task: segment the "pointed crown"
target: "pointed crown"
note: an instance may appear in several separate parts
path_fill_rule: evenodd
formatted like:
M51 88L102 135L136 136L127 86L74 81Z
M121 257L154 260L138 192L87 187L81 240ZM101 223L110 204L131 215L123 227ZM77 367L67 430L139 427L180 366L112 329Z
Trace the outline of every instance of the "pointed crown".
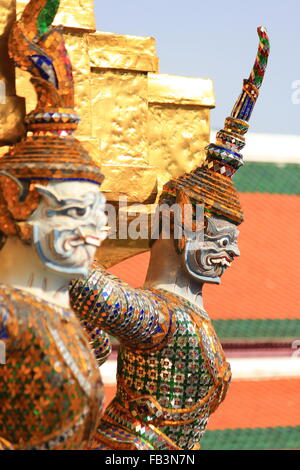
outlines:
M17 66L31 74L31 81L37 93L37 108L26 116L26 121L28 132L26 137L19 143L12 147L9 151L0 161L0 171L8 171L14 176L22 180L30 180L34 179L43 180L62 179L90 181L97 184L101 184L104 178L98 166L91 158L80 142L73 135L78 125L80 119L74 109L74 84L71 63L66 50L63 37L62 27L52 27L51 25L60 4L60 0L30 0L23 12L19 21L15 22L10 33L9 44L9 54Z
M245 136L249 127L248 123L255 105L264 76L268 60L270 48L269 40L265 27L258 27L259 42L258 51L249 79L244 80L242 92L235 104L230 117L226 117L224 128L216 134L216 143L212 143L206 147L206 158L203 164L191 172L170 181L164 187L160 199L161 203L178 197L178 194L187 196L191 202L204 204L205 211L209 214L219 215L236 224L240 224L244 219L237 192L232 181L232 177L243 164L243 156L239 153L245 145Z

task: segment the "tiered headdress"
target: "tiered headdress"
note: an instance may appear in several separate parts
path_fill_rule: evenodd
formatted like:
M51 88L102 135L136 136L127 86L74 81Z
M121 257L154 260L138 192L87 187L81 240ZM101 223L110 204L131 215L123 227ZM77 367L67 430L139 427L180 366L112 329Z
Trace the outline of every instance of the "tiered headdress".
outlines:
M243 90L234 107L230 117L226 118L224 128L217 133L215 144L210 144L206 149L206 158L202 166L178 178L173 179L164 186L160 199L161 203L180 198L186 201L204 205L205 212L222 216L235 224L239 224L244 220L237 192L232 181L232 176L243 163L243 156L239 153L245 145L245 135L249 127L249 120L259 93L259 89L262 83L268 59L270 49L268 36L265 28L259 26L257 30L259 37L259 45L255 63L248 80L244 80Z
M9 41L9 53L16 65L29 72L32 76L31 81L36 90L38 101L37 108L26 116L26 120L28 131L27 135L21 142L10 148L9 152L0 160L0 217L1 231L7 235L16 234L17 228L14 222L26 219L37 205L38 195L34 188L27 188L26 195L20 196L20 188L5 176L6 172L20 180L26 188L26 183L34 181L41 183L51 180L78 180L89 181L100 185L104 178L99 168L78 140L73 135L78 125L80 119L74 110L74 85L71 64L65 46L61 27L50 27L58 9L61 0L31 0L25 8L20 20L13 25Z

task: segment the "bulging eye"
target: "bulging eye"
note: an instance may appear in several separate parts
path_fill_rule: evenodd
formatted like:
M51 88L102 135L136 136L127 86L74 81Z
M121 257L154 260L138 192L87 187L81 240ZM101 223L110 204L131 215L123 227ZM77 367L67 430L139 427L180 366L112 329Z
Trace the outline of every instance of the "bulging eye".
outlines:
M70 208L66 211L68 216L73 217L77 217L81 218L86 216L89 208L71 207L73 208Z
M86 214L87 211L86 208L76 208L76 215L81 216L87 215Z
M221 239L218 242L219 246L222 247L227 247L229 244L229 239L225 237Z

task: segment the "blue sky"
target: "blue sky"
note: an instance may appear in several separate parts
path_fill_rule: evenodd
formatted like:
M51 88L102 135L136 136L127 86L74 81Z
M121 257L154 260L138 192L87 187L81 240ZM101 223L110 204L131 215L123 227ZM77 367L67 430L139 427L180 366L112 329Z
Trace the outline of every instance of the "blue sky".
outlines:
M230 1L218 0L203 1L199 0L95 0L97 29L122 34L152 36L156 38L157 52L160 59L160 72L191 77L211 78L214 83L217 104L211 115L213 128L221 128L225 117L229 115L232 107L241 89L243 79L248 77L255 58L258 42L256 27L262 25L267 27L271 42L271 51L268 69L258 102L252 116L250 130L254 132L293 134L300 135L300 104L292 104L293 82L300 79L300 0L253 0L249 2L234 0Z

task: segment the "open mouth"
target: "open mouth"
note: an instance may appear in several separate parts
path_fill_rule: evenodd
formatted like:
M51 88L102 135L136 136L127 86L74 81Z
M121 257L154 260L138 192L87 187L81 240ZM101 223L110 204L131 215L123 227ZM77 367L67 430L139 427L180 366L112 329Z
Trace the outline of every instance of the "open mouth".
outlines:
M67 240L64 244L64 248L67 252L68 251L73 248L75 248L79 246L86 245L86 244L98 247L101 245L101 239L98 237L93 236L89 235L90 236L78 237Z
M70 241L70 243L73 247L77 246L81 244L91 245L97 247L97 248L101 246L102 241L106 239L109 231L110 231L110 227L106 226L102 226L98 236L87 234L86 234L82 231L84 230L78 229L80 236L75 238L74 239Z
M67 251L72 250L70 249L75 248L79 246L84 244L84 239L83 239L80 237L75 237L77 238L70 239L66 241L65 240L64 246L64 250Z
M233 259L227 256L221 256L217 257L208 257L207 260L207 264L210 265L216 265L220 264L220 265L228 267L231 266Z

